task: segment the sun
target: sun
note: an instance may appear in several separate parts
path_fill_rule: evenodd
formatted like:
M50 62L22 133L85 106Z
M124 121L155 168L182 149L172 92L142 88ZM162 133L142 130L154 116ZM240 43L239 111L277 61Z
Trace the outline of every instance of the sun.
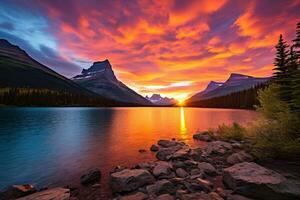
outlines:
M184 101L186 100L182 99L177 99L178 103L179 106L183 106L184 105Z

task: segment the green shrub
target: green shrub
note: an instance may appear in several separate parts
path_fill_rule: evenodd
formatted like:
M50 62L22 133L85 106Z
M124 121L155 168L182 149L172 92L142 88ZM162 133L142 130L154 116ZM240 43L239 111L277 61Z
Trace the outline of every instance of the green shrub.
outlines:
M300 153L300 141L297 137L299 130L299 120L296 114L291 111L288 104L280 99L278 93L279 88L277 84L272 84L264 90L259 91L258 98L261 105L256 109L261 115L258 120L251 125L247 130L247 137L251 138L253 145L253 154L259 158L280 157L285 157L295 153Z
M244 139L246 131L245 128L236 123L231 124L233 125L227 125L225 124L219 125L216 131L216 132L221 139L230 140L235 140L239 141Z

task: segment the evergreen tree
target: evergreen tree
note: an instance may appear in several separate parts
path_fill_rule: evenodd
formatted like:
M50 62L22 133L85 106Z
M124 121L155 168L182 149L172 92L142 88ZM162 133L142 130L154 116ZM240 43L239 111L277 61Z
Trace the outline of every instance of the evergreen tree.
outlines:
M298 60L300 56L300 21L297 25L296 32L296 38L293 40L295 49L296 49L296 53Z
M293 41L294 43L293 45L295 49L294 54L294 58L293 62L290 62L291 65L294 65L294 69L292 73L292 82L291 86L292 90L292 107L299 115L300 117L300 21L297 25L296 33L296 37Z
M275 67L273 70L274 70L273 77L276 83L279 84L280 88L279 93L280 91L280 98L285 101L290 101L290 83L288 66L289 58L288 60L289 54L288 49L287 51L288 46L287 42L284 40L282 35L280 35L278 43L275 47L276 49L276 55L274 63Z
M276 80L279 82L283 81L283 79L287 74L288 53L287 47L288 48L287 42L283 39L282 35L280 35L278 42L279 43L275 46L276 50L276 55L274 63L275 68L272 70L276 71L272 74L274 74L275 81Z

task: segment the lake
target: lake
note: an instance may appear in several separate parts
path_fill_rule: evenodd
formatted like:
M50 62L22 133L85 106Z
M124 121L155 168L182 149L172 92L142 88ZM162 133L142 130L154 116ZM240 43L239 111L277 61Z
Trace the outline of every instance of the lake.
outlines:
M118 108L79 108L0 108L0 189L12 184L30 183L39 186L51 186L67 184L78 184L81 173L92 167L98 167L103 173L103 181L107 181L108 173L111 168L117 165L131 166L136 163L153 159L152 152L138 153L139 149L147 149L159 139L169 139L174 138L182 140L195 146L192 136L197 130L205 130L223 123L229 123L236 122L244 124L256 119L257 115L254 111L226 109L213 109L172 107Z

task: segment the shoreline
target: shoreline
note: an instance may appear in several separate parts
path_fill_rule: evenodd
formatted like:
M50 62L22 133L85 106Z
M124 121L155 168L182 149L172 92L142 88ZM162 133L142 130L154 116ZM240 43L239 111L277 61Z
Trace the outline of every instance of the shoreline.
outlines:
M71 186L67 186L52 188L42 188L38 190L29 184L12 186L1 195L0 199L10 199L14 195L20 197L20 200L36 200L38 195L49 195L49 199L68 199L72 200L91 199L118 199L122 200L149 199L180 199L184 200L189 199L211 199L215 200L230 199L234 200L243 199L264 199L266 193L270 195L274 195L274 199L291 199L300 197L300 179L294 180L287 179L285 174L282 175L255 163L253 158L248 152L250 144L244 141L222 141L203 132L194 135L193 139L198 141L205 142L205 146L190 146L181 141L171 140L160 140L148 149L144 149L136 150L143 154L146 150L154 153L156 158L149 162L139 163L132 167L127 167L117 166L110 171L108 183L103 183L101 179L103 175L99 169L92 169L81 176L81 185L77 187ZM266 190L259 194L262 198L250 192L257 183L256 189L265 184L267 188L269 183L258 182L249 186L249 180L253 181L257 181L258 175L273 179L279 182L280 187L285 186L291 188L290 191L273 191L269 194ZM250 170L257 171L262 174L256 174L246 173ZM248 175L243 181L243 174L239 174L240 170ZM292 186L295 181L298 182ZM239 188L248 188L245 190Z

